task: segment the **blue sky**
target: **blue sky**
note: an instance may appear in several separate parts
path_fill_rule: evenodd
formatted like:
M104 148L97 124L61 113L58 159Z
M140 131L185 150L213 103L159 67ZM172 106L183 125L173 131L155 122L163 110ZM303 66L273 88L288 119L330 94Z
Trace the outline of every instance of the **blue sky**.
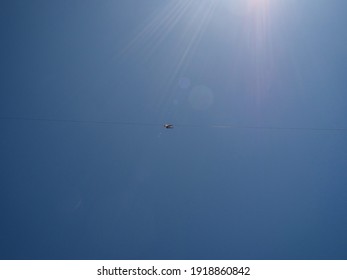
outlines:
M11 0L0 3L1 64L0 103L0 259L347 259L347 131L347 113L346 79L347 65L346 2L341 0L292 1L276 0L178 0L29 1ZM167 122L175 124L174 130L166 130L161 126Z

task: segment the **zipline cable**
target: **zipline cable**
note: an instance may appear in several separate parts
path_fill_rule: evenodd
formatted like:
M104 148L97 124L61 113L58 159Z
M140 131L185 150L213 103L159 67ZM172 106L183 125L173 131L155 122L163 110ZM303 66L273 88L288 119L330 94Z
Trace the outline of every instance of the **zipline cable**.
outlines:
M290 127L268 126L246 126L223 124L181 124L177 123L179 124L174 124L174 127L200 127L223 128L237 129L258 130L290 130L313 131L336 131L347 132L347 128L330 128L308 127ZM12 117L0 116L0 120L7 120L28 121L51 122L70 123L93 124L115 125L134 126L162 126L162 123L135 122L108 121L88 120L66 119L43 118L27 117Z
M23 117L0 117L0 120L16 120L21 121L21 120L25 121L29 121L50 122L54 122L69 123L96 124L117 125L126 125L147 126L157 126L162 124L155 123L151 123L131 122L127 122L111 121L107 121L87 120L67 119L63 119L45 118Z

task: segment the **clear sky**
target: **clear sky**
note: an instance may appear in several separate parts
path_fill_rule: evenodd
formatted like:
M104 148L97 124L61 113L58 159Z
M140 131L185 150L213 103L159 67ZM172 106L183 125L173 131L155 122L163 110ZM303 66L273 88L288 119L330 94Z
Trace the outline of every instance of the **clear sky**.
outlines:
M347 1L341 0L101 0L91 1L3 0L0 4L0 80L0 259L347 259L347 130L347 112L347 16ZM167 122L175 124L175 129L165 130L162 125Z

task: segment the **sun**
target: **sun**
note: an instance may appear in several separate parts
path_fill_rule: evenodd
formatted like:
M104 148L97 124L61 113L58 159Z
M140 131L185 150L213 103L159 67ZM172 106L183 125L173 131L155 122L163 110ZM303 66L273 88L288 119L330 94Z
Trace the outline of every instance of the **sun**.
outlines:
M269 6L269 1L271 0L250 0L246 1L248 2L248 8L253 9L267 9Z

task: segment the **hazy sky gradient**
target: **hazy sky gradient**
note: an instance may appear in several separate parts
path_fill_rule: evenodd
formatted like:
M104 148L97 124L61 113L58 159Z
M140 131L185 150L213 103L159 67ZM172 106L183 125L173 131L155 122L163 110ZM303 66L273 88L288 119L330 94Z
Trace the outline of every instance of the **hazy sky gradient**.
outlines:
M13 0L0 2L1 61L0 66L0 259L347 259L347 131L254 129L244 127L311 128L347 128L347 31L347 2L342 0L140 0L66 1ZM165 130L161 125L167 122L175 124L175 130ZM93 122L54 122L48 120L80 120ZM98 124L94 121L110 121L116 124ZM23 120L28 118L44 119L48 121ZM117 122L130 122L134 125L122 125Z

